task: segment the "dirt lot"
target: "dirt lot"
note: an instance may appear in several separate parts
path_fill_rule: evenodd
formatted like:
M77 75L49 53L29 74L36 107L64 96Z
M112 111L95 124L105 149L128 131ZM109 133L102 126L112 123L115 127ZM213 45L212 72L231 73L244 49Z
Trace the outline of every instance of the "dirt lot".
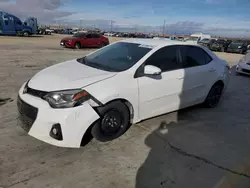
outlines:
M23 83L38 71L50 65L82 56L94 49L74 50L61 48L59 44L61 36L48 36L44 37L19 38L15 37L0 37L0 98L9 98L6 104L0 101L0 187L9 188L42 188L46 187L55 188L66 188L71 187L78 188L135 188L159 188L163 187L170 188L233 188L250 187L250 126L249 119L250 105L246 105L250 102L250 92L249 77L241 76L235 76L234 71L231 77L231 81L221 103L215 109L206 109L199 107L195 107L165 115L145 121L131 127L124 136L112 142L103 144L93 140L84 148L76 149L59 148L46 144L31 137L17 126L17 120L16 99L18 90ZM225 59L232 65L240 59L241 55L234 54L220 53L219 56ZM160 125L164 125L168 131L164 133L159 130ZM118 39L109 39L113 41Z

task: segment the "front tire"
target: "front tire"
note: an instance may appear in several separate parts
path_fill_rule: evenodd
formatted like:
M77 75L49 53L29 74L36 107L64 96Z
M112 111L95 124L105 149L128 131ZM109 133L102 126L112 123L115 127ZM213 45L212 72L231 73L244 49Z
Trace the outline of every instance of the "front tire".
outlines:
M76 43L75 44L75 49L80 49L81 47L80 43L78 42Z
M94 138L101 142L107 142L115 139L119 137L125 133L127 131L131 124L130 123L130 115L128 107L123 103L120 101L116 101L108 104L103 107L99 107L97 110L100 116L100 119L94 124L92 129L91 132Z
M203 104L204 104L204 106L208 108L212 108L216 106L219 102L222 95L223 90L224 86L223 83L218 82L214 84L210 90Z
M23 34L24 37L28 37L29 35L29 34L26 30Z

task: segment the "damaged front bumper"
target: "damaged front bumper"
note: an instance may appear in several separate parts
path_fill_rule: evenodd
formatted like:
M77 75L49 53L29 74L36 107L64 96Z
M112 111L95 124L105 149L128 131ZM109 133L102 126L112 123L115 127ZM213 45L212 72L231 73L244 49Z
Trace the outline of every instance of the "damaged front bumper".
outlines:
M24 84L21 88L19 92L17 103L20 117L20 124L29 135L34 137L44 142L60 147L79 148L83 137L88 128L97 120L99 119L99 116L93 108L86 102L80 106L72 108L58 109L51 108L47 102L40 98L27 94L23 94Z

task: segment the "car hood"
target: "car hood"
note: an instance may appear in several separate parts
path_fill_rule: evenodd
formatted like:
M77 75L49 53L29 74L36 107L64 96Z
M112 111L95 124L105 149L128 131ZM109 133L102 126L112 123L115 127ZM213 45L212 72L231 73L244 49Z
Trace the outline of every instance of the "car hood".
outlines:
M86 65L80 63L76 60L73 60L57 64L47 68L39 72L33 77L29 81L28 85L30 88L42 91L54 91L71 89L75 89L82 88L101 81L112 77L116 75L117 73L105 71L90 67Z
M209 41L199 41L199 43L207 44L211 42Z
M198 42L196 41L191 40L187 40L186 43L191 44L198 44Z
M240 62L238 64L241 68L250 70L250 63Z
M66 38L61 39L66 41L70 40L74 40L76 38L74 37L64 37Z

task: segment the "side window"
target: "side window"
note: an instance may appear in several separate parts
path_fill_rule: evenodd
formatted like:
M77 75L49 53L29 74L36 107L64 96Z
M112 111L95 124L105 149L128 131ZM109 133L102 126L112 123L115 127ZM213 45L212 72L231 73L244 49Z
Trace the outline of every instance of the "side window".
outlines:
M22 25L22 22L18 19L15 20L15 21L17 25Z
M86 38L92 38L92 34L88 34L87 33Z
M9 20L8 16L4 15L3 17L4 21L4 24L7 25L9 24Z
M97 34L92 34L92 37L95 38L99 38L101 37Z
M160 49L147 59L145 65L152 65L158 67L162 70L162 72L170 71L182 68L181 65L178 60L178 51L179 47L177 46L169 46Z
M187 68L192 67L204 65L209 63L212 59L204 50L198 47L192 46L183 46L181 49L182 60L183 68Z

